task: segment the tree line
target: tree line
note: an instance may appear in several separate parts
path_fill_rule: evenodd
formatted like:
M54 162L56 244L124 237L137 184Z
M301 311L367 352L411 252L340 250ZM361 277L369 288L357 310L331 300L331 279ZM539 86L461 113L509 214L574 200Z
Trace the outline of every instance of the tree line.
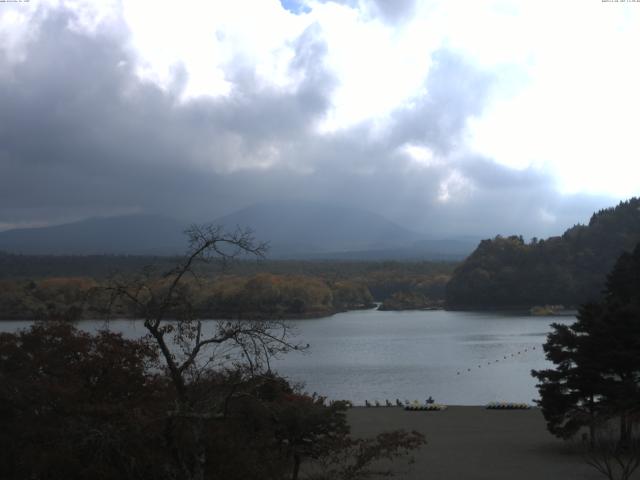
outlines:
M589 301L596 301L603 289L606 276L621 253L632 250L640 240L640 199L633 198L612 208L605 209L593 214L588 225L577 225L567 230L562 236L541 240L534 238L527 242L521 236L497 237L491 240L483 240L476 249L454 272L446 287L446 304L452 308L529 308L536 305L550 304L576 306Z
M198 271L199 279L187 278L182 281L182 288L188 290L193 298L193 306L202 318L292 318L325 316L342 311L372 307L374 302L394 301L399 295L418 299L422 302L441 302L453 264L423 262L409 263L397 262L345 263L345 270L341 272L341 263L323 262L249 262L245 260L226 265L198 262L193 268ZM0 279L0 319L74 320L103 318L109 301L103 288L115 279L127 282L139 277L159 288L165 281L163 274L170 266L168 258L159 257L160 263L146 264L135 257L135 262L121 273L101 276L61 276L54 270L39 277L12 277ZM110 305L109 313L115 312L122 317L130 318L135 315L128 304Z
M329 315L338 311L373 307L373 299L366 285L355 281L343 280L329 283L319 278L299 275L284 275L258 274L251 276L224 275L212 280L203 280L184 279L182 288L192 299L192 306L201 318L230 318L243 319L311 317ZM85 277L54 277L37 280L0 280L0 319L57 320L69 321L104 318L106 314L127 318L135 318L136 312L130 303L121 301L111 304L106 288L113 280L98 281ZM158 274L144 279L156 289L166 287L167 280ZM117 277L119 281L132 282L138 277L132 275ZM180 313L169 311L170 316Z

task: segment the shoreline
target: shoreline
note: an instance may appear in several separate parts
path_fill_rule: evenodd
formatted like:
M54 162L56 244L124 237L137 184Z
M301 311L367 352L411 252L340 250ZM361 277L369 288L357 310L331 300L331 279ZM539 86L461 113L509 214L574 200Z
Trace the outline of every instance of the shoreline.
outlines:
M450 406L442 411L408 411L398 407L358 407L347 409L347 419L355 437L370 437L384 431L402 429L407 431L416 430L426 436L427 444L413 454L416 463L408 466L402 461L393 464L392 469L397 472L396 478L411 480L514 480L596 480L602 478L601 474L584 462L577 447L578 443L566 442L551 435L546 429L545 421L539 408L504 410L487 409L483 406ZM640 479L639 471L631 479Z
M453 312L494 313L498 315L513 314L542 318L562 316L573 317L577 314L577 310L568 309L552 313L541 315L531 314L529 310L514 308L470 308L448 307L444 306L409 309L390 309L378 308L383 305L378 303L357 308L339 309L328 311L311 311L301 314L283 314L272 317L266 317L261 314L257 315L251 314L239 317L206 317L199 320L235 320L244 321L267 320L281 320L285 321L296 320L311 320L328 318L343 313L372 310L384 312L412 312L416 311L423 312L442 311ZM133 320L131 321L141 320L141 318L122 316L108 318L101 318L97 317L68 320L63 321L75 322L103 320ZM0 318L0 322L39 321L55 321L57 320L45 319L38 320L31 318Z

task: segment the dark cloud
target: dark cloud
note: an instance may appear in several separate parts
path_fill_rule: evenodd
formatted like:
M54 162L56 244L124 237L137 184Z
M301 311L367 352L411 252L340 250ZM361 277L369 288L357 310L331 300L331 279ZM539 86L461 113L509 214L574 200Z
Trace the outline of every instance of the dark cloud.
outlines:
M211 219L255 202L302 199L350 205L382 213L389 218L432 235L514 233L540 236L559 232L577 221L587 219L591 211L611 204L611 199L559 195L550 177L534 170L514 171L486 159L457 153L468 117L480 114L493 81L490 75L471 66L453 52L441 49L435 56L425 87L427 94L391 114L388 127L381 133L368 122L335 133L319 135L314 129L330 107L331 94L337 82L323 65L326 49L319 27L312 25L295 41L295 56L289 67L304 79L293 92L262 86L251 66L232 62L226 73L233 86L231 95L220 98L197 98L182 103L179 96L188 79L186 70L177 68L173 85L165 91L136 77L134 55L126 49L126 31L85 34L67 27L74 14L60 9L43 19L38 34L27 46L25 61L16 63L0 55L0 223L25 222L56 222L90 215L139 211L164 213L192 220ZM417 164L399 151L407 143L422 145L434 151L441 160L430 165Z
M151 83L140 82L134 75L132 57L122 46L125 39L115 36L88 36L67 29L71 12L59 12L45 19L35 41L28 46L26 62L12 64L5 58L0 59L0 70L5 88L0 93L0 141L2 145L0 212L5 218L10 210L12 219L48 209L54 214L77 206L120 209L132 206L148 209L168 209L177 215L195 206L199 214L217 214L214 199L225 196L226 182L219 173L238 167L249 157L259 158L272 144L305 135L313 119L324 112L327 102L323 92L330 93L332 77L307 66L321 64L323 47L314 43L312 30L300 37L296 59L290 68L304 70L305 78L297 91L290 94L258 89L250 71L239 70L231 73L235 88L232 96L217 100L206 99L180 104L175 91L163 92Z
M409 107L399 110L393 114L394 124L392 142L399 144L406 142L426 142L433 149L441 153L448 153L458 142L465 129L466 123L469 117L479 115L483 108L492 83L492 76L468 64L460 57L447 50L439 50L433 56L431 69L425 85L426 94L414 102Z

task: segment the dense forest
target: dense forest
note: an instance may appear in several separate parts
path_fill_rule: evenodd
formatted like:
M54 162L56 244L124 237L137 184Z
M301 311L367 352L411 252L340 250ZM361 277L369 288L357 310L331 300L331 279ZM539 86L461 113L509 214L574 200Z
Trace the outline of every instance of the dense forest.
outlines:
M497 237L492 240L483 240L476 249L455 271L446 288L446 303L449 308L519 308L545 304L562 304L566 306L574 306L597 299L603 289L606 276L621 253L632 250L640 240L640 198L633 198L614 207L602 210L592 215L588 225L577 225L569 229L561 236L540 240L533 238L528 244L521 236Z
M436 304L444 298L445 286L456 264L443 262L341 262L319 261L244 261L229 264L203 263L198 265L198 277L185 282L185 294L189 295L200 318L293 318L325 316L340 311L373 307L374 302L383 302L400 297L419 299L414 308L421 308L425 304ZM151 283L161 286L164 275L177 260L172 257L103 256L30 256L2 254L0 258L0 319L76 320L86 318L102 318L109 303L109 286L114 282L131 283L142 275L148 276ZM131 306L124 303L109 307L109 315L132 317L135 313Z

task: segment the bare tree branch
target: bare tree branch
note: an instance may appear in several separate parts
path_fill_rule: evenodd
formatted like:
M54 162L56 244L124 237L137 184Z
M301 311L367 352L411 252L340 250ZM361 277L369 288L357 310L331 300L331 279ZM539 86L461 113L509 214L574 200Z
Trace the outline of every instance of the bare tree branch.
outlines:
M205 332L202 321L198 318L188 291L183 288L186 275L199 279L196 269L198 263L217 259L227 262L244 255L262 258L266 252L267 243L256 243L251 230L238 228L233 233L225 233L221 226L210 225L193 225L186 232L189 243L188 251L182 262L159 278L153 278L149 269L141 277L130 283L115 282L107 289L111 295L110 306L119 298L132 304L139 315L143 318L145 327L158 346L176 393L176 409L169 413L172 418L178 417L189 423L190 440L195 446L192 452L181 452L180 461L185 478L200 480L204 479L205 451L203 440L202 421L225 415L228 407L229 398L234 395L233 390L216 409L208 402L203 403L193 398L189 390L196 385L202 370L213 362L213 353L201 367L197 362L206 347L225 346L222 352L225 356L220 365L228 361L235 362L232 353L237 350L243 358L241 362L252 375L259 375L264 365L270 371L270 357L293 349L298 350L305 348L288 341L289 330L283 322L251 322L233 321L213 322L214 332ZM182 351L182 356L178 358L170 345L171 341ZM167 434L172 431L174 421L168 421ZM170 319L178 311L183 318Z

